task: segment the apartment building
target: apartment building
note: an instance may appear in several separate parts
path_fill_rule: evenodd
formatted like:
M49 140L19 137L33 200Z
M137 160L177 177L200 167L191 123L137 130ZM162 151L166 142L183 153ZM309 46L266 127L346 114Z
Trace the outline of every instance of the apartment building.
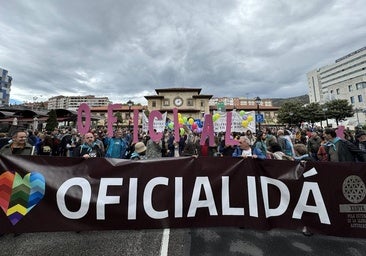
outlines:
M0 101L0 106L7 105L9 105L10 92L12 81L12 77L8 75L8 71L4 69L0 68L0 90L1 94Z
M89 105L89 107L97 107L106 106L112 102L110 101L109 101L108 97L95 97L94 95L80 96L65 96L59 95L61 96L56 96L49 99L48 100L48 110L55 109L59 109L76 110L78 109L81 103L85 103Z
M351 123L356 125L356 124L365 122L366 104L365 105L366 93L366 46L360 49L339 58L333 63L307 73L307 78L310 102L316 102L323 104L328 101L336 99L344 99L349 101L354 107L356 113Z

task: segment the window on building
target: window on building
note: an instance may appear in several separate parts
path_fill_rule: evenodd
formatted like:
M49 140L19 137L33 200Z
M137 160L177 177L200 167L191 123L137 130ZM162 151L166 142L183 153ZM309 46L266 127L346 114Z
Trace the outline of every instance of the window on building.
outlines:
M193 106L193 99L187 99L187 106Z
M355 103L354 96L351 96L350 99L351 104L354 104Z
M264 104L264 106L272 106L271 101L265 101Z
M361 82L356 84L356 89L358 90L366 88L366 82Z
M331 89L330 94L333 94L334 91L332 90Z
M349 85L348 88L349 92L353 91L352 90L352 85Z
M358 102L363 102L363 100L362 95L358 95Z
M336 94L339 95L340 93L340 89L336 89Z
M164 104L163 102L164 106L169 106L170 104L170 100L168 99L164 99Z
M201 101L200 105L202 106L200 107L204 107L204 101Z
M248 105L248 101L246 100L240 100L240 103L239 103L241 106Z
M152 101L152 107L156 107L156 101Z

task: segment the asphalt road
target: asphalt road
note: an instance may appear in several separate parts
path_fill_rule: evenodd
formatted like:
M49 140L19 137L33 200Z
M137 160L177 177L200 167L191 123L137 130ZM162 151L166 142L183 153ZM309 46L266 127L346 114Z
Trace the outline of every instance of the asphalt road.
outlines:
M28 255L26 256L55 255L134 255L138 256L151 255L248 255L252 256L273 255L297 255L341 255L362 256L366 254L366 239L344 238L320 235L304 236L301 232L282 230L260 231L235 228L197 228L193 229L183 229L116 231L70 232L25 233L15 237L11 234L7 234L0 237L0 255L13 256Z

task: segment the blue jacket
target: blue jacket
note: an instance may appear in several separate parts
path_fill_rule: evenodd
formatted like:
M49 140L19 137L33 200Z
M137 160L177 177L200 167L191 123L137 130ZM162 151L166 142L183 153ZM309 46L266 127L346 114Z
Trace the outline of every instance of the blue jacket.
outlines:
M128 143L124 140L125 139L112 137L112 138L109 139L107 145L107 150L105 156L105 157L110 158L118 158L122 159L126 158L126 152L128 148Z
M255 148L253 149L252 150L252 154L257 155L258 158L262 159L266 159L266 155L264 155L260 149L256 148ZM237 146L234 151L232 155L234 157L242 157L242 149L238 146Z

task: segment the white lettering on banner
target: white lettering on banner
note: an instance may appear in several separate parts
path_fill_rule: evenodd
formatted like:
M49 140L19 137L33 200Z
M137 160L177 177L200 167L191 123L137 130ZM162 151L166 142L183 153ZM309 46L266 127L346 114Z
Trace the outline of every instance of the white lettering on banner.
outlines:
M131 178L130 181L129 186L128 205L128 219L131 220L136 220L137 199L137 183L138 179L136 178Z
M266 218L273 216L279 216L283 214L286 211L289 204L290 198L290 193L286 185L282 182L278 180L267 177L265 177L261 176L260 178L262 191L263 191L262 195L263 197L265 213ZM270 184L276 186L280 191L281 196L280 197L280 203L278 207L274 209L269 209L269 205L269 204L268 184Z
M175 177L175 218L182 218L183 216L183 178L181 177Z
M196 213L197 208L200 208L207 207L211 216L214 215L218 215L210 183L208 177L197 177L196 180L194 187L190 205L187 217L194 217ZM202 187L205 192L206 198L206 200L199 200L200 196L201 189Z
M301 219L303 212L310 212L318 214L320 219L321 223L326 224L331 224L330 221L327 211L326 207L323 200L318 184L315 182L304 182L304 183L299 200L294 210L292 218L297 219ZM313 197L315 200L315 206L311 206L307 205L307 201L310 193L313 193Z
M225 215L244 215L244 208L238 208L240 207L234 208L235 207L230 207L230 203L229 184L229 177L225 176L223 177L222 178L222 214Z
M258 217L258 209L257 204L258 206L257 199L257 191L255 177L251 176L248 176L247 178L248 190L249 212L249 215L252 217Z
M209 177L204 176L195 178L188 211L184 213L183 201L188 202L188 200L184 200L184 196L192 191L183 191L183 177L175 177L173 184L168 177L156 177L148 181L144 188L142 205L146 215L153 219L160 219L169 218L171 213L166 209L157 211L157 205L153 206L153 195L154 189L158 186L174 186L174 204L174 218L191 217L195 217L198 208L207 208L210 216L218 216L218 211L216 207L214 195ZM65 181L59 188L56 195L57 205L62 215L70 219L82 219L88 212L92 194L91 186L88 180L84 178L76 177ZM279 180L263 176L260 176L260 183L263 202L264 214L266 218L280 216L284 214L288 209L291 197L290 192L285 183ZM292 214L292 219L301 219L304 212L318 214L321 224L331 224L325 204L319 187L316 182L304 182L300 195ZM123 178L102 178L100 181L96 207L96 215L98 220L106 220L106 205L111 204L120 204L121 195L107 195L108 186L123 186ZM245 216L245 208L241 206L231 207L230 194L230 176L221 176L221 214L224 216ZM249 216L258 218L258 191L255 176L247 176L246 185ZM128 201L128 207L127 212L128 220L136 220L137 216L138 203L138 178L129 178ZM66 195L73 186L77 186L81 188L80 207L77 211L70 211L67 207L65 199ZM269 192L269 186L273 186L278 189L280 194L278 206L274 208L270 208L271 196ZM315 198L315 205L307 205L309 197Z
M66 218L73 219L79 219L83 217L88 213L91 196L91 186L90 184L85 178L75 177L64 182L60 187L57 192L56 197L57 205L60 211ZM78 186L82 189L81 202L80 208L78 211L74 212L69 211L67 207L66 206L65 200L65 196L68 190L74 186Z
M168 210L161 211L157 211L153 208L152 201L152 193L155 186L159 185L163 185L167 186L169 181L169 179L164 177L158 177L149 181L146 186L145 189L143 197L143 203L146 214L150 217L154 219L163 219L168 217Z
M120 196L107 196L107 192L108 186L122 186L123 182L123 178L101 178L100 183L99 190L97 200L97 219L100 220L104 220L105 218L105 205L108 204L119 204L120 202Z

